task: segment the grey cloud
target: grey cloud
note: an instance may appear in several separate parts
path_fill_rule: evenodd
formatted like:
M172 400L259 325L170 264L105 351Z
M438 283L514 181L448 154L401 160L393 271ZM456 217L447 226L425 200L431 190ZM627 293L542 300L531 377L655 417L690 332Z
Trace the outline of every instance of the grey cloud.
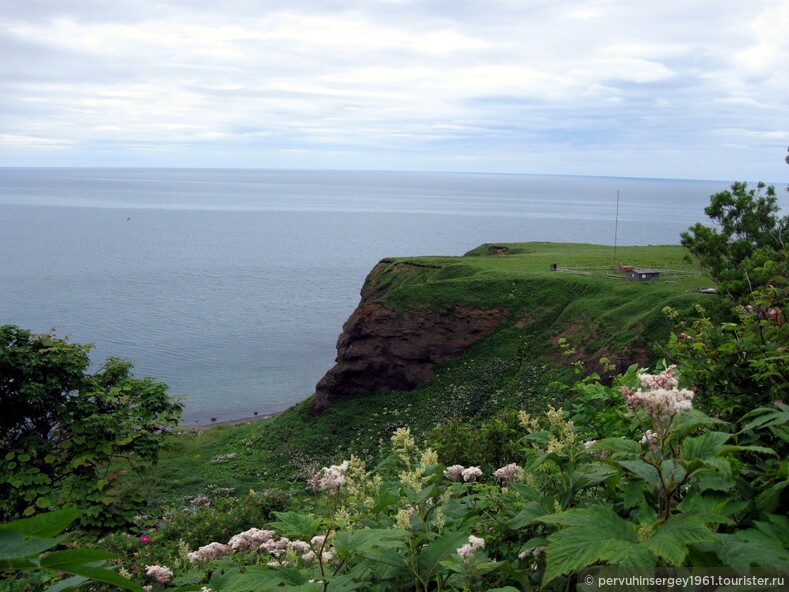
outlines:
M748 145L751 154L762 154L789 141L785 111L788 82L773 53L787 44L769 28L782 4L776 0L756 0L736 13L670 0L654 5L593 0L580 1L363 0L232 0L222 3L194 0L107 2L103 0L64 2L34 0L24 3L0 2L6 20L0 24L0 80L0 136L11 138L0 154L14 153L13 140L47 132L72 150L63 161L102 159L140 163L146 153L164 147L182 164L258 162L253 151L263 151L270 162L300 164L294 153L313 154L312 164L334 166L335 154L354 155L359 167L397 155L397 162L432 163L443 169L464 161L471 167L498 166L520 162L512 153L517 149L544 165L548 156L581 146L591 148L584 166L601 174L628 174L609 155L618 151L629 164L643 150L643 171L658 168L653 154L673 149L705 154L706 178L731 167L734 152L718 150L721 143ZM678 159L659 177L677 174L687 166ZM35 161L35 147L26 146L26 153ZM568 158L564 165L571 174L573 162Z

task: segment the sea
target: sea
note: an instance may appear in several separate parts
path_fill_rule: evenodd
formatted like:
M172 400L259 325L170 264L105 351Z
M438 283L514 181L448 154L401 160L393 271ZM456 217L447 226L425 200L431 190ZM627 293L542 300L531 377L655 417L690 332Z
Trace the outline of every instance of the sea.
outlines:
M716 181L500 174L315 170L121 169L0 168L0 322L93 344L91 361L96 369L110 356L131 360L136 376L152 376L169 384L171 394L184 397L183 425L205 425L278 412L310 396L322 375L332 366L342 325L358 303L364 277L381 258L393 256L460 255L485 242L545 241L628 245L679 244L680 233L704 218L710 195L728 188L730 182Z

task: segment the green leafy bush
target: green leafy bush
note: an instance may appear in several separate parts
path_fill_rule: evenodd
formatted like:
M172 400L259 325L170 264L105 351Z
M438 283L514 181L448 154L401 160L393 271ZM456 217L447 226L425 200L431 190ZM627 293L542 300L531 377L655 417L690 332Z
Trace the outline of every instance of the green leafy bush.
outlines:
M132 378L130 363L111 358L97 373L88 373L90 346L69 343L50 334L38 335L10 325L0 327L0 518L7 519L32 515L48 509L69 506L83 509L78 521L82 526L100 529L127 522L144 499L136 490L124 484L122 478L131 469L138 470L154 463L163 444L162 432L177 425L182 407L167 394L167 386L150 378Z
M175 547L156 534L143 551L133 537L127 564L153 561L175 572L169 586L207 586L216 592L266 589L301 590L443 590L566 589L577 571L596 565L649 568L664 566L714 566L779 568L789 564L785 494L787 484L786 463L771 446L788 435L789 407L755 409L736 425L693 409L694 391L681 387L677 370L671 366L653 375L632 368L609 387L591 379L578 384L571 411L550 407L543 415L520 413L490 420L486 429L465 429L458 423L448 432L437 431L439 444L461 432L463 446L483 449L494 433L517 458L493 471L487 467L442 463L433 448L418 446L407 427L397 429L392 437L388 455L371 471L358 457L321 469L310 482L317 491L311 502L278 512L245 530ZM140 583L150 583L151 577L141 576ZM157 543L165 553L152 552Z

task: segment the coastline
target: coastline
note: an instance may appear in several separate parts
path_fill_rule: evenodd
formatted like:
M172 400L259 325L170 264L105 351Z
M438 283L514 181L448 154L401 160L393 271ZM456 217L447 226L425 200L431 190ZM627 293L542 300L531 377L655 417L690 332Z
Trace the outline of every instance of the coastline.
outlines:
M278 411L247 417L236 419L211 422L207 424L189 425L191 426L179 425L177 429L188 430L201 430L213 428L219 426L232 426L253 423L268 419L282 414L285 411Z

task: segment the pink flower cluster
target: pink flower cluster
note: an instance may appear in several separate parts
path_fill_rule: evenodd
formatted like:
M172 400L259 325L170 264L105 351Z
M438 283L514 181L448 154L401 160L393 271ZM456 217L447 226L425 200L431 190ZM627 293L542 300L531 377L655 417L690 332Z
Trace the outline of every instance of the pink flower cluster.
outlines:
M632 411L642 408L652 420L654 425L659 432L665 429L668 420L674 416L682 413L692 408L693 391L686 389L678 389L679 380L675 372L676 366L671 366L658 375L641 374L639 378L643 388L636 391L627 387L621 387L620 392L626 397L628 408Z
M346 460L341 464L323 468L308 481L312 486L327 491L333 491L339 489L345 483L345 474L350 463Z
M479 548L484 548L486 542L482 538L470 535L468 539L468 543L457 549L457 553L460 558L466 560L474 555Z
M667 389L676 388L679 384L679 380L676 374L676 365L671 365L658 375L652 375L645 373L639 374L639 380L644 388L649 390L662 389Z
M515 463L511 463L494 471L493 476L498 479L502 481L507 482L517 478L521 470L519 466Z
M228 541L228 545L232 551L244 552L252 548L258 548L263 544L270 540L274 535L274 531L251 528L251 529L235 535Z
M766 308L759 306L755 307L752 305L747 305L744 310L760 319L768 319L775 322L780 321L782 313L781 309L772 307Z
M321 556L323 562L330 561L333 557L333 552L324 550L321 554L320 552L324 547L326 540L326 535L317 535L311 539L310 544L311 549L317 549ZM301 556L303 560L309 563L313 562L317 558L317 554L314 550L310 550Z
M457 464L449 467L444 471L444 476L448 479L452 481L460 481L462 478L462 474L465 468L461 465Z
M231 547L228 545L216 542L212 542L207 545L201 547L196 551L187 554L187 559L192 563L217 559L232 551Z
M325 542L325 536L321 535L316 536L309 542L298 540L292 541L285 537L277 539L274 531L252 528L231 537L227 544L212 542L187 555L187 559L192 563L214 560L233 552L245 552L251 550L256 550L273 555L280 562L286 551L292 550L301 555L305 561L312 562L320 552L323 561L329 561L332 557L331 551L321 551ZM275 562L271 564L284 565L285 562L280 563Z
M453 481L476 481L483 474L480 468L472 466L472 467L465 468L461 465L454 465L447 468L444 473L445 477Z
M165 583L169 582L173 578L173 574L172 570L168 568L163 566L154 565L146 566L146 575L151 578L160 583Z

